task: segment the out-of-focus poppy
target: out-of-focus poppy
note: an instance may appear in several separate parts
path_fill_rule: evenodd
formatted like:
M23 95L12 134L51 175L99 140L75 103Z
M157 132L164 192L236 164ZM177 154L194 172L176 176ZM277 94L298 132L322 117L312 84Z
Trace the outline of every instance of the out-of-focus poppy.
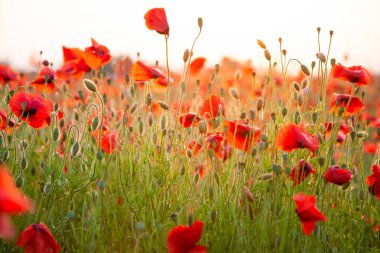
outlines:
M32 209L32 205L31 201L27 199L17 187L13 180L12 176L4 166L0 166L0 237L4 238L9 239L13 237L15 233L15 229L9 217L9 215L19 214L31 211Z
M366 178L366 183L369 188L370 193L374 195L379 201L380 199L380 168L377 164L373 164L371 168L372 174Z
M299 184L305 180L310 174L315 174L315 172L311 165L308 163L303 159L301 159L298 164L298 167L296 167L292 168L290 176L291 177L291 181L293 181L293 186L295 186Z
M185 113L187 114L180 115L178 118L179 123L185 128L188 128L192 126L196 126L200 120L196 113Z
M200 221L196 221L190 226L177 226L170 230L168 236L167 241L168 253L206 253L207 251L206 246L196 245L196 243L200 240L202 233L203 227L203 223Z
M0 84L4 85L10 83L18 82L20 78L19 74L15 71L10 68L10 67L6 65L1 65L0 63Z
M0 129L4 131L8 134L9 134L13 131L14 127L18 127L19 125L18 123L16 126L16 122L12 119L9 119L7 123L7 120L8 116L6 112L2 109L0 109Z
M31 94L20 91L11 97L9 104L14 114L29 125L34 128L39 129L50 125L51 119L50 113L53 111L53 106L51 101L44 99L41 95L37 94Z
M229 144L238 149L248 151L253 142L258 142L260 139L261 133L261 129L259 128L250 126L243 123L240 123L236 121L232 121L226 120L222 124L227 128L226 135L226 139Z
M91 69L86 63L83 57L84 57L84 51L78 48L72 48L62 47L63 53L64 64L61 68L57 70L56 75L61 79L67 81L71 79L69 78L79 79L83 78L83 77L87 71L88 72L92 70Z
M190 63L189 68L191 74L197 74L203 67L206 61L206 58L202 57L199 57L195 59Z
M342 122L339 127L338 133L336 141L338 142L336 143L342 143L345 141L346 137L350 130L349 126ZM326 131L326 136L328 139L330 135L333 128L333 123L331 122L324 124Z
M42 92L50 92L54 90L55 88L55 83L54 85L55 77L55 72L52 68L45 66L40 70L40 71L36 78L30 83L32 87L33 87Z
M114 152L115 151L119 141L120 135L118 130L102 130L101 141L101 149L104 150L105 153L110 154ZM92 132L92 136L94 137L97 142L99 142L99 130L95 130L97 131Z
M359 86L363 86L369 84L371 81L371 77L369 73L366 69L361 66L359 66L345 67L340 64L335 64L333 67L332 72L332 76L335 78L353 83L354 83Z
M280 149L284 151L288 151L289 152L295 149L304 148L308 149L312 152L314 157L315 150L319 149L318 137L312 137L309 132L304 129L304 127L293 124L287 124L278 131L275 141L275 146Z
M352 178L352 173L350 170L342 168L337 165L333 165L327 169L324 175L324 177L326 180L326 181L334 184L341 185L348 183Z
M154 68L147 66L143 63L140 61L136 61L132 66L131 75L135 82L136 81L148 81L152 79L163 78L165 78L164 74L160 71Z
M201 107L200 110L199 114L202 116L207 118L208 119L213 119L219 116L225 116L225 106L223 101L219 97L215 95L211 95L206 98Z
M27 227L21 234L18 239L16 243L17 246L24 248L25 253L58 253L61 249L55 239L50 230L45 224L41 223L32 224Z
M189 143L188 148L189 149L192 151L192 155L195 156L205 147L201 144L197 142L199 141L195 140L194 140ZM182 153L185 154L185 153L186 152Z
M208 135L205 142L209 150L210 148L216 156L221 159L225 158L224 157L223 150L224 152L224 139L222 135L218 134L211 134L213 135Z
M163 8L153 8L148 11L144 16L146 27L150 30L154 30L160 34L169 35L169 27L166 15L165 9Z
M339 108L342 107L346 110L344 110L344 115L347 116L360 112L363 108L364 110L364 106L362 102L358 97L345 94L337 94L335 93L331 96L330 101L330 112L338 113L339 112Z
M298 215L301 222L302 227L304 234L308 236L313 230L317 221L326 221L326 218L324 216L320 211L315 205L316 204L315 197L312 195L309 196L305 195L301 192L293 196L293 199L296 205L296 212Z
M103 45L99 44L95 39L91 38L92 44L92 46L85 49L83 56L84 59L86 64L93 69L97 70L98 68L103 66L107 64L111 60L111 56L108 48Z
M366 141L364 144L363 148L366 153L371 154L376 154L376 152L380 144L380 142L374 143L373 143L370 141Z

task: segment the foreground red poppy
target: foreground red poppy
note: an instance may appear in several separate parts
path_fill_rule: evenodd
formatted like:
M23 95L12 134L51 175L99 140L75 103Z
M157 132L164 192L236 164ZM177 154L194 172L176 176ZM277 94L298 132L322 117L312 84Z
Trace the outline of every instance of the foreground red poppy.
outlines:
M13 113L23 121L32 127L38 129L48 126L51 122L51 118L50 114L53 110L53 106L51 101L44 99L41 95L37 94L32 94L26 93L21 91L12 96L9 103Z
M24 248L25 253L56 253L61 250L57 242L49 229L45 224L41 223L32 224L27 227L21 234L16 242L17 246Z
M366 178L366 183L369 188L369 190L379 201L380 199L380 167L376 164L375 164L371 166L372 174Z
M295 149L301 148L305 148L310 150L314 156L315 150L319 149L318 137L312 137L309 132L308 132L301 126L294 124L287 124L278 131L275 141L275 146L280 149L284 151L288 151L289 152Z
M342 185L347 183L351 180L353 176L351 171L347 169L341 168L337 165L333 165L327 169L324 175L324 177L327 181L328 182L339 185Z
M31 201L26 198L20 191L16 186L13 180L12 176L4 166L0 166L0 238L4 238L9 239L13 237L15 233L14 227L9 217L9 215L19 214L27 212L32 210L32 205Z
M366 69L361 66L358 66L346 67L340 64L335 64L333 67L332 72L332 76L335 78L357 84L359 86L367 85L371 82L371 78L369 73Z
M315 172L311 165L304 160L302 158L299 162L298 167L294 167L291 171L290 177L293 182L293 186L295 186L299 184L305 180L310 174L315 174Z
M237 149L248 151L251 146L254 142L258 142L260 139L261 133L261 129L259 128L254 127L241 123L234 121L225 120L223 124L227 127L226 138L227 142Z
M219 116L225 116L225 106L223 101L218 96L214 95L210 95L210 96L206 98L201 107L199 114L202 116L207 118L208 119L213 119Z
M103 66L107 64L107 63L111 61L111 57L109 49L103 45L99 44L95 39L91 38L92 44L92 46L86 48L84 52L83 57L85 61L86 64L93 69L97 70L98 68Z
M144 15L144 17L147 28L151 30L155 30L157 32L161 34L169 35L169 26L167 20L166 13L164 8L154 8L150 10Z
M40 71L37 77L30 83L32 87L33 87L40 91L41 92L50 92L54 90L55 88L54 80L55 78L55 72L52 68L45 66Z
M330 112L338 113L339 112L339 108L342 107L346 110L345 111L344 115L346 116L350 116L350 115L359 113L363 108L364 110L364 106L362 102L358 97L345 94L337 94L335 93L331 96L330 101Z
M314 228L317 221L326 221L326 219L322 213L319 211L315 205L316 203L315 198L313 195L307 196L309 195L305 195L301 192L293 196L293 199L296 205L296 212L298 215L301 222L302 228L305 235L310 235Z
M195 245L200 240L202 233L203 227L203 223L200 221L196 221L190 226L177 226L170 230L168 236L167 241L168 253L206 253L207 251L205 246Z
M60 69L58 69L56 73L57 77L63 80L68 81L72 78L75 79L80 79L84 77L85 73L86 73L92 70L91 69L86 63L83 57L84 57L84 53L81 49L77 48L72 48L62 47L63 53L64 64L63 65Z

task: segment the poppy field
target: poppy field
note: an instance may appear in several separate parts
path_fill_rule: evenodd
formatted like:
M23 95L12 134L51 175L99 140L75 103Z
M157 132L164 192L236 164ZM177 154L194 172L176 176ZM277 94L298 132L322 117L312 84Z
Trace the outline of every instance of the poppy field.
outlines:
M162 49L166 54L166 62L143 61L138 57L119 57L94 38L89 39L88 47L62 46L62 65L51 64L41 51L39 62L35 64L35 72L23 73L6 64L0 64L0 162L0 252L52 253L63 252L157 252L184 253L211 252L380 252L380 168L379 163L380 121L377 77L362 65L346 66L330 52L335 32L316 28L317 44L310 46L310 51L316 52L315 62L300 62L294 52L286 52L286 38L278 38L278 48L270 50L260 38L253 47L262 52L262 60L267 67L256 67L250 61L242 62L226 57L214 66L207 66L207 56L197 55L196 46L202 39L203 18L193 23L200 28L181 57L184 62L181 71L172 70L169 60L170 23L163 8L152 8L144 14L146 28L162 39ZM320 40L322 32L330 35L327 41Z

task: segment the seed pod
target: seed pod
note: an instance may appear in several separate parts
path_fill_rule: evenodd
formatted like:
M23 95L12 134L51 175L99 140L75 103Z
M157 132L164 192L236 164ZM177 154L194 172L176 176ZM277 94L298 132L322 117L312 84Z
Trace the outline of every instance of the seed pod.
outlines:
M96 115L92 121L91 127L92 131L94 131L98 128L99 124L99 119Z
M236 88L232 87L229 89L229 93L231 97L237 100L239 99L239 94Z
M80 150L81 148L79 143L77 142L75 142L72 147L71 150L70 155L71 153L71 157L76 157L80 154Z
M57 142L58 141L60 136L60 132L58 128L54 128L52 135L52 138L54 142Z
M302 63L301 68L302 72L307 76L310 76L310 72L306 65L303 65Z
M170 109L168 105L164 102L162 101L158 101L158 103L162 109L167 110L169 110Z
M85 87L90 91L95 93L96 91L97 93L97 89L95 84L92 80L88 79L84 79L83 82Z
M270 61L271 61L271 57L270 53L266 48L264 51L264 55L267 60Z
M285 57L287 53L287 51L288 50L284 49L283 48L282 53Z

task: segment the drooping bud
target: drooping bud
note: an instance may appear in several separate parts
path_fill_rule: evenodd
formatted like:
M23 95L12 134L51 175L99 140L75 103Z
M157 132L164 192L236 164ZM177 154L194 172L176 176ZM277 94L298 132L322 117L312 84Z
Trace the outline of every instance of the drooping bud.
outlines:
M302 63L301 68L302 72L307 76L310 76L310 72L306 65L303 65Z
M183 61L186 62L188 61L190 54L189 49L186 49L184 52L183 57Z
M229 89L229 93L231 97L237 100L239 99L239 94L236 88L232 87Z
M203 20L200 16L198 19L198 26L200 30L202 29L203 25Z
M70 155L71 153L71 157L77 157L79 155L80 151L81 148L79 143L77 142L75 142L72 147L71 150Z
M90 91L95 93L96 91L97 93L97 89L95 84L92 80L88 79L84 79L83 82L85 87Z
M264 42L258 39L257 38L257 42L259 46L263 49L266 49L266 46Z
M158 103L162 109L167 110L169 110L170 109L168 105L164 102L162 101L158 101Z
M264 54L265 58L269 61L271 61L271 56L270 52L266 49L265 48Z

